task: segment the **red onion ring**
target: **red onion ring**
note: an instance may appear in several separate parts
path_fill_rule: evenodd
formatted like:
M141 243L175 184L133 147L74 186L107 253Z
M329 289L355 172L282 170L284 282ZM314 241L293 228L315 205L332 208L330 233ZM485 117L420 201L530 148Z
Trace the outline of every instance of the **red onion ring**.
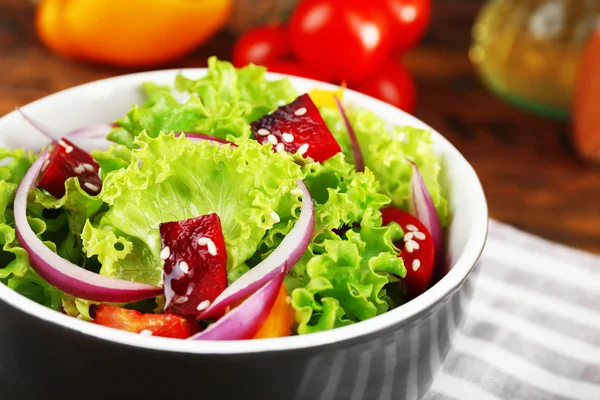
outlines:
M29 254L31 266L47 282L61 290L76 297L97 301L124 303L141 300L157 296L164 291L160 287L103 276L84 269L64 259L49 249L35 234L29 225L26 214L28 193L35 185L37 177L48 152L44 152L32 165L18 187L14 202L14 215L16 232L19 243Z
M425 184L418 168L416 164L409 160L412 167L412 175L410 184L411 190L411 196L409 199L409 212L425 225L432 237L434 243L435 259L436 264L442 261L443 251L443 233L440 220L430 194Z
M230 144L233 148L238 146L231 142L224 139L206 134L191 132L182 132L180 133L176 133L175 136L178 137L183 134L187 138L193 141L209 141L216 142L222 144Z
M253 338L256 333L267 318L274 304L285 275L285 268L282 267L278 275L249 297L237 307L232 310L211 325L205 330L196 334L188 339L195 340L240 340Z
M334 95L334 98L343 120L350 138L351 143L353 152L355 166L356 172L364 172L365 168L364 160L358 139L345 110L341 102L338 97Z
M308 247L314 230L314 207L310 193L303 181L297 180L298 185L303 197L300 215L293 228L285 237L281 243L268 257L226 288L212 303L208 308L199 315L199 319L204 319L224 311L226 307L249 296L268 282L274 279L283 267L284 275L298 262Z

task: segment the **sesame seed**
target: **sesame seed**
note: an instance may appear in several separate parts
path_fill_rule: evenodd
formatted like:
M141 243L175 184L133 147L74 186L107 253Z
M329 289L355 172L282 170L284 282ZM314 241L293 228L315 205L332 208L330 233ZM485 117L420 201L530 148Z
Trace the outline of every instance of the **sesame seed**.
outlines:
M271 211L270 215L273 220L277 223L280 222L280 218L278 214L274 211Z
M426 236L423 232L417 231L415 232L414 233L414 238L420 240L425 240Z
M414 249L412 250L417 250L421 247L420 246L416 241L412 240L409 241L405 244L407 245L411 244L409 245Z
M98 176L101 180L101 169L99 166L98 171Z
M93 172L94 171L94 167L91 164L87 163L83 163L82 165L85 170L89 172Z
M200 302L197 307L197 311L202 311L208 308L210 305L211 304L209 300L205 300L201 302Z
M182 272L186 274L189 273L189 265L184 261L183 261L179 263L179 268Z
M270 131L266 129L262 128L260 129L258 129L257 133L261 136L266 136L270 134Z
M65 149L65 153L71 153L73 151L73 147L71 146L67 146Z
M408 224L407 226L406 224L406 229L410 231L413 231L414 232L419 230L416 226L412 224Z
M308 110L304 107L297 109L294 113L295 115L300 116L305 115L307 111Z
M291 190L291 192L290 192L292 195L299 196L303 194L302 190L298 188L294 188L296 189Z
M405 246L405 250L409 253L412 253L414 250L414 248L412 244L415 243L415 242L411 240L411 241L406 242Z
M276 145L278 142L277 138L274 135L270 134L267 137L267 139L271 144Z
M276 146L275 150L278 152L282 152L285 148L283 143L278 143Z
M419 259L414 259L412 263L412 267L413 271L417 271L420 268L421 264Z
M217 248L215 244L210 238L204 237L200 237L197 241L197 242L200 246L204 245L208 247L208 251L212 256L216 256L217 254Z
M186 291L186 295L188 295L188 296L192 293L195 286L193 282L189 284Z
M409 232L405 234L403 238L404 242L407 242L413 239L413 233L411 232Z
M147 336L153 336L152 331L145 329L140 332L140 335Z
M166 260L170 255L171 254L169 246L165 246L161 251L160 255L161 259Z
M294 136L292 134L288 133L283 133L282 136L283 141L289 143L293 142L294 140Z
M63 147L65 147L65 148L69 146L67 143L62 140L59 140L58 143L60 145Z
M85 182L84 185L86 187L93 191L98 191L99 189L100 188L96 185L89 182Z
M81 173L85 172L85 168L80 164L81 165L77 165L74 169L74 172L77 174L83 174Z
M174 301L175 303L180 304L184 303L188 301L188 297L186 296L178 296Z
M310 146L306 143L304 144L298 148L297 152L301 155L305 154L307 151L309 147Z

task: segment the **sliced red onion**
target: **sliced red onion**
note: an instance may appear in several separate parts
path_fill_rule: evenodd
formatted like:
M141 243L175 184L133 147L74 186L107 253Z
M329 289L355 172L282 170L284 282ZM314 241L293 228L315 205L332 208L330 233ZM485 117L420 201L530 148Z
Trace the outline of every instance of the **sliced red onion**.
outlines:
M72 141L76 138L87 139L105 139L110 131L113 129L113 125L107 124L91 124L68 132L65 136L69 137Z
M300 259L308 247L314 230L314 207L310 193L303 181L299 180L297 182L303 196L300 216L292 229L285 237L277 248L268 257L230 285L217 297L207 309L199 315L199 319L204 319L215 315L225 310L226 307L249 296L276 276L282 268L286 274Z
M53 142L54 142L60 139L61 135L55 132L38 121L33 119L26 114L18 107L16 107L17 112L21 114L21 115L32 127L45 136Z
M112 126L108 124L95 124L82 127L75 130L71 131L64 136L68 138L79 147L89 152L93 150L107 150L110 142L106 139L107 135L112 128ZM17 107L17 110L28 123L54 143L60 139L63 135L56 132L30 117Z
M345 110L341 102L337 96L334 96L335 101L340 112L349 135L352 147L355 164L355 168L357 172L364 172L365 168L364 160L358 139Z
M194 141L211 141L216 142L222 144L230 144L234 147L238 146L231 142L221 138L201 133L187 132L176 133L176 137L178 137L182 134L184 134L186 138L187 138Z
M14 214L16 233L20 244L29 254L31 266L47 282L68 294L88 300L123 303L141 300L157 296L162 293L162 288L155 286L144 284L103 276L84 269L64 259L49 249L35 234L28 223L26 214L28 193L35 185L36 180L48 152L44 152L32 165L18 187L14 202Z
M282 267L275 278L265 284L257 291L249 297L238 306L210 326L205 330L189 338L192 340L240 340L253 338L260 328L268 316L274 304L285 275L285 267Z
M412 167L412 174L410 186L411 188L411 196L409 199L409 212L425 225L432 237L434 243L435 253L435 263L437 264L442 261L443 249L443 233L440 220L430 194L425 184L418 168L416 164L409 160Z

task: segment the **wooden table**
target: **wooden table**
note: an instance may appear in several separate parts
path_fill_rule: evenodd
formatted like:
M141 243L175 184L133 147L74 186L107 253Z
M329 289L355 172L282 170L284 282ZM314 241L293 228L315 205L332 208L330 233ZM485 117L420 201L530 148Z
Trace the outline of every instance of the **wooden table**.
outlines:
M418 86L419 103L416 115L448 138L474 166L482 182L487 195L491 217L514 225L525 230L565 244L600 253L600 168L577 160L570 144L568 124L534 116L506 104L489 93L480 83L467 56L470 39L470 27L481 4L482 0L435 0L432 25L427 37L419 48L406 56L405 61L414 73ZM122 69L78 64L54 56L39 43L33 30L33 7L24 0L0 0L0 116L11 111L17 105L22 105L57 91L90 81L130 72ZM221 58L228 58L234 38L227 34L220 34L188 58L163 67L204 67L207 56L214 54Z

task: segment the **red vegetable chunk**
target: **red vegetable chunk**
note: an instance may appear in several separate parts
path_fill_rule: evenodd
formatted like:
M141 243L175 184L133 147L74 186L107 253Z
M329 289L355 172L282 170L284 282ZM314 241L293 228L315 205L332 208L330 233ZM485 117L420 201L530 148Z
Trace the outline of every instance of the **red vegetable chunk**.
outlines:
M96 195L101 192L102 182L99 176L99 165L92 157L89 153L77 146L67 139L63 138L56 143L46 162L43 163L41 174L38 185L54 196L58 198L62 197L65 193L64 183L68 178L77 177L81 188L90 195Z
M163 248L160 256L164 261L164 288L166 300L165 312L186 316L195 317L207 308L210 304L227 286L227 276L226 271L227 257L220 219L218 215L214 213L181 221L162 223L160 227Z
M298 152L305 157L311 157L318 162L323 162L342 150L329 130L318 110L308 94L300 96L291 103L280 107L270 114L264 116L251 124L252 131L257 141L262 144L272 143L275 151L286 151L292 153Z
M126 331L148 335L175 338L186 339L198 331L197 326L193 321L171 314L143 314L137 311L114 306L101 305L96 312L94 323L105 326Z

